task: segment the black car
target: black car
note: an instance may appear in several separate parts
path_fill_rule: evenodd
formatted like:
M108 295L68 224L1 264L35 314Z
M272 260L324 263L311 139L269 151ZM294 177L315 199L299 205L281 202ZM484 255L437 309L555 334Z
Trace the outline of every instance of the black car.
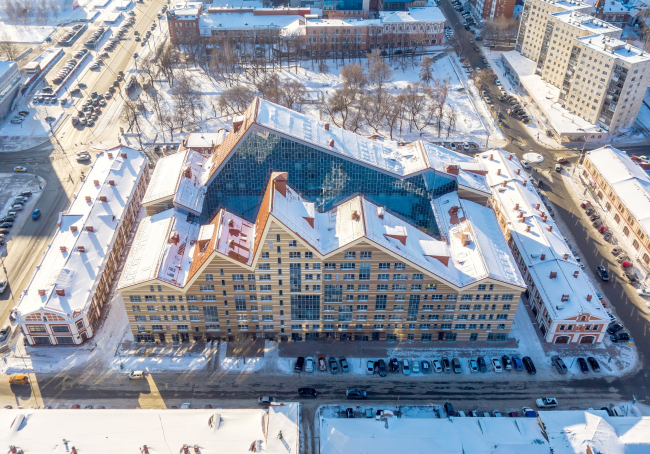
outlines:
M444 404L444 408L447 414L447 415L451 417L456 415L456 414L451 403L448 402Z
M481 356L480 355L477 359L479 371L482 372L487 372L487 365L484 358Z
M503 369L508 370L512 370L513 368L513 364L511 358L507 355L503 355L501 359L502 361Z
M367 396L366 391L355 389L348 389L346 393L346 397L349 399L366 399Z
M528 374L533 375L537 374L536 373L536 369L534 364L532 360L529 356L524 356L522 359L523 364Z
M586 360L582 357L578 357L577 360L579 367L582 373L588 373L589 371L588 365Z
M612 335L621 330L624 328L623 325L622 325L618 323L615 323L611 325L606 330L608 334Z
M390 371L394 373L399 372L400 368L399 363L396 358L391 358L390 361Z
M26 197L28 198L32 196L32 192L30 191L24 191L20 193L19 196Z
M309 387L300 387L298 391L300 396L307 397L316 397L317 393L316 389Z
M10 230L6 228L0 228L0 234L5 234L5 235L10 233Z
M305 360L305 358L303 357L298 357L295 364L294 369L297 372L301 372L303 368Z
M354 418L354 410L351 408L347 408L345 411L346 417L349 418Z
M609 276L605 268L601 265L599 265L596 270L596 271L598 275L602 281L609 281Z
M9 229L13 227L13 223L11 222L4 222L0 224L0 228L5 229L5 228Z
M630 333L620 333L616 334L610 335L610 340L615 343L620 342L625 342L630 340L631 338L629 334Z
M380 376L381 377L385 377L387 374L387 369L385 361L383 359L379 359L377 363L377 369Z
M587 361L591 367L594 372L598 372L600 371L600 367L598 361L593 357L589 357L588 356Z
M442 367L444 372L451 372L451 364L448 358L447 357L443 357L442 360Z

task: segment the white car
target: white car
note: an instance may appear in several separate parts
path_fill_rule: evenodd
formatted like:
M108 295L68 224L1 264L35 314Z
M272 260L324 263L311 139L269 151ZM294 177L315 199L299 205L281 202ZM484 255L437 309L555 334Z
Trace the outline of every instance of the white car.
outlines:
M374 373L374 361L372 360L368 360L367 363L367 368L366 373L369 375L373 375Z
M416 374L420 373L420 362L417 360L413 360L412 363L412 373L415 374Z
M492 415L494 417L502 417L501 413L497 410L493 410Z
M471 373L475 373L478 372L478 365L476 360L474 359L470 359L469 362L469 368Z
M403 366L402 368L404 375L410 375L411 370L410 369L409 359L404 359L403 362Z
M615 316L610 308L605 308L605 310L608 316L611 321L611 322L615 322L617 319L617 317Z
M526 160L522 160L521 163L524 168L529 169L530 169L530 165L529 164Z
M436 359L432 360L432 366L433 370L437 373L441 373L442 371L442 366L440 361Z
M545 397L536 400L536 404L539 408L554 407L558 405L558 400L557 402L556 398L550 397Z
M258 398L258 404L263 405L269 405L276 402L276 398L267 396L263 396Z
M497 358L492 358L491 362L494 369L494 371L499 373L503 371L503 369L500 360Z
M181 409L189 409L191 408L191 404L189 403L183 403L180 408Z
M645 288L639 288L641 289L637 289L637 293L642 296L650 297L650 290L649 290Z
M8 284L8 280L7 279L3 279L5 280L0 281L0 295L2 292L3 294L6 289Z
M309 357L307 357L305 362L304 371L308 373L312 373L314 370L314 362L313 358Z

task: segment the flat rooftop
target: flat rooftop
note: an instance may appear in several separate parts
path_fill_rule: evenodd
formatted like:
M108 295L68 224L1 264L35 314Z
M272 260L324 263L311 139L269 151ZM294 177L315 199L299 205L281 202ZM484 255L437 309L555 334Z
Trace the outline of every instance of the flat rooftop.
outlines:
M603 20L599 19L587 14L583 14L579 12L571 11L563 11L550 15L557 20L592 34L599 34L616 35L613 37L620 37L622 30L618 27L614 26Z
M44 454L70 452L73 445L77 452L99 454L132 453L143 453L142 447L146 445L150 453L182 453L186 444L192 453L195 445L200 446L200 454L250 454L251 450L258 453L283 454L299 452L299 424L298 404L288 403L263 409L199 409L125 410L119 409L67 410L20 409L4 410L0 415L0 441L6 446L14 446L23 452Z
M379 13L382 18L384 23L407 23L405 24L421 22L445 22L446 18L442 12L438 7L412 7L407 11L401 11L381 12Z
M650 61L650 53L646 52L639 48L625 42L621 40L605 36L601 34L595 34L595 35L577 38L582 44L591 49L599 52L603 54L632 64Z
M223 12L202 14L199 19L199 28L203 29L232 30L252 30L255 28L284 28L303 17L297 12L293 15L257 15L253 12Z

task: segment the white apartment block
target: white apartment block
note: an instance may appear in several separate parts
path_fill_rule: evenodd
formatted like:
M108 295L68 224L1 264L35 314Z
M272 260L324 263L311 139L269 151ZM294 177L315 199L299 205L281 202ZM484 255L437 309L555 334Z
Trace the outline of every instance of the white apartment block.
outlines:
M588 15L591 6L578 1L527 0L524 6L516 48L522 55L535 63L535 74L561 90L557 102L570 113L607 132L612 133L631 127L636 119L647 86L648 76L645 72L650 71L650 55L642 50L620 40L622 30L600 19Z

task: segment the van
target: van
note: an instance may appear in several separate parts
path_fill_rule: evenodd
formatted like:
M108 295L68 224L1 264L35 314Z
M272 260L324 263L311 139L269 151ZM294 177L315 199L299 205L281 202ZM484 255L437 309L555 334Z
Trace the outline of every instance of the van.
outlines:
M29 384L29 380L27 375L21 374L16 374L18 375L13 375L9 377L9 384Z
M141 379L145 378L145 372L143 371L131 371L129 374L129 379Z

